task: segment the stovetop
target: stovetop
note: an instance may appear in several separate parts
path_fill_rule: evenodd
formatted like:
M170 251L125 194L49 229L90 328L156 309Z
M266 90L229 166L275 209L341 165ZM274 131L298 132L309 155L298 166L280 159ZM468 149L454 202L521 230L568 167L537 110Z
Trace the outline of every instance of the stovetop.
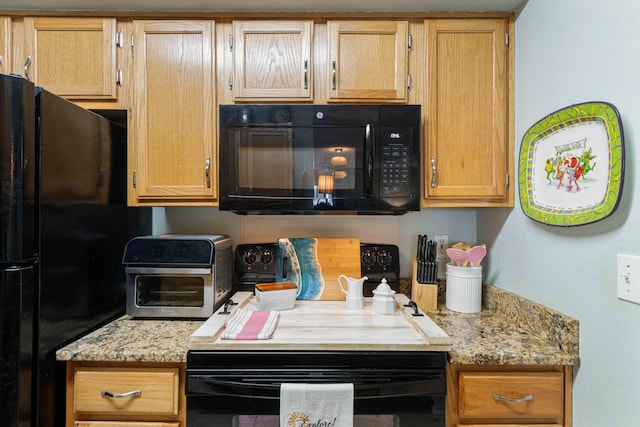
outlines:
M408 297L403 294L396 294L396 315L379 315L372 310L372 298L366 298L363 310L350 310L346 308L344 301L320 301L298 300L294 309L281 311L273 338L261 340L244 340L222 339L220 333L230 315L222 315L223 308L206 320L190 337L189 352L196 350L255 350L338 351L354 350L363 351L451 351L451 339L432 319L422 313L415 317L415 309L410 306ZM238 292L233 295L233 301L238 304L228 307L231 316L238 309L254 311L258 308L255 296L249 292Z
M234 266L234 285L236 291L253 291L256 283L268 283L276 281L276 259L277 243L260 243L258 244L241 244L236 247ZM360 243L361 275L368 277L363 286L363 292L365 296L373 296L372 291L384 277L393 290L399 291L399 254L398 247L394 245L366 243Z

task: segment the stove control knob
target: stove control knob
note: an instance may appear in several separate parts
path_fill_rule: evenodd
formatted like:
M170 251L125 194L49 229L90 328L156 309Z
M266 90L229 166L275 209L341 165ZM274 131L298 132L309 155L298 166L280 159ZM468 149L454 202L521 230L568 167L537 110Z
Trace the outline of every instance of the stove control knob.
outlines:
M392 257L390 252L384 249L379 252L378 251L377 257L378 261L381 265L386 266L390 265L392 261Z
M375 257L371 250L365 250L361 255L361 261L363 265L368 266L372 265L375 261Z
M249 250L243 253L242 259L245 264L250 265L254 263L256 261L257 257L256 253L252 250Z
M261 254L260 260L262 263L267 265L271 263L273 259L273 255L271 251L269 250L264 250Z

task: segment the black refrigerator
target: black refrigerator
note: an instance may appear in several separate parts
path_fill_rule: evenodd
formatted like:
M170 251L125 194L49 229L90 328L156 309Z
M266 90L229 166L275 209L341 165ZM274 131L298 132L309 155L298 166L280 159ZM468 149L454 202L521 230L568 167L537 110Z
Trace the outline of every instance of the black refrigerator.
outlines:
M64 425L65 397L65 365L55 361L55 350L125 313L126 280L121 260L125 245L131 237L151 233L150 210L126 207L126 129L113 121L52 94L15 75L0 75L0 424L4 427L56 427Z

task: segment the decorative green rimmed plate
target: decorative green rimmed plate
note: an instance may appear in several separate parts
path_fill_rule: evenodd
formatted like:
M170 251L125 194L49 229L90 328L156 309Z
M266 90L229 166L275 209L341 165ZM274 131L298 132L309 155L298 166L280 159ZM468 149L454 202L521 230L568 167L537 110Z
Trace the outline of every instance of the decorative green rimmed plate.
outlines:
M529 128L522 140L519 162L519 191L522 210L531 219L545 224L557 226L572 226L583 225L599 221L611 215L617 207L622 193L625 160L623 130L618 111L613 105L603 102L589 102L569 106L548 115Z

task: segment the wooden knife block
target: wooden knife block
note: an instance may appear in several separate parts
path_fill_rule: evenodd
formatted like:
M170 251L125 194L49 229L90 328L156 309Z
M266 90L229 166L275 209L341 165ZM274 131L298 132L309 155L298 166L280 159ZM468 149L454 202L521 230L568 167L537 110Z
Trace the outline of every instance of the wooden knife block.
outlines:
M412 279L411 298L418 306L421 310L426 312L431 311L437 311L438 285L436 284L420 284L417 280L417 272L418 260L413 261Z

